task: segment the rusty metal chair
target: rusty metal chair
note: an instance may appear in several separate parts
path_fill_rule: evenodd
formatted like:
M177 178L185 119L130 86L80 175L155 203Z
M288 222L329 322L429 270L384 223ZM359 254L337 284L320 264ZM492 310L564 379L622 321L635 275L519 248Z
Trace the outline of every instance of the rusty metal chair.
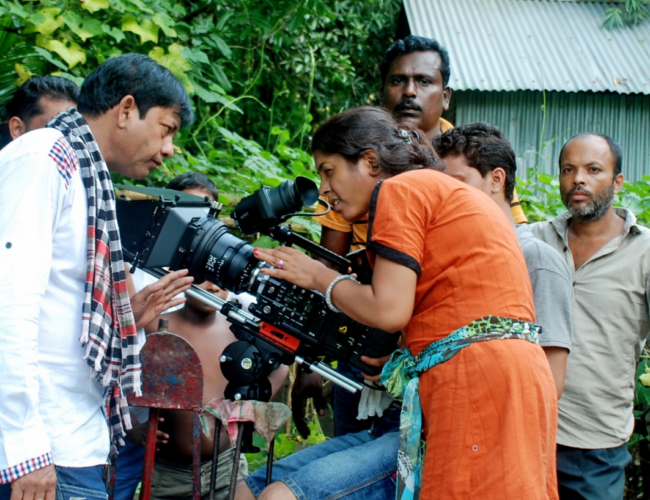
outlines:
M161 331L147 336L147 341L141 353L143 384L141 397L129 397L129 406L150 407L149 424L140 497L141 500L149 500L156 447L156 440L160 409L188 410L193 412L193 427L192 431L193 451L193 500L201 500L200 461L201 444L200 437L201 429L199 416L202 409L203 389L203 374L201 362L193 347L183 338L175 334Z

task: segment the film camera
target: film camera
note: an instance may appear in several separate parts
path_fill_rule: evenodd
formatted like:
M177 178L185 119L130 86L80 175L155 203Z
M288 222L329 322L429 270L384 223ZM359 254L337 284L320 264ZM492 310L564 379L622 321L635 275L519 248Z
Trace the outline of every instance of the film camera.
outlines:
M346 361L369 374L376 374L380 370L361 361L360 356L381 357L391 353L396 347L396 336L358 323L341 313L335 313L328 308L324 297L319 292L303 289L285 281L260 273L260 269L271 266L254 258L252 246L229 232L227 225L216 217L220 208L214 202L181 192L164 189L118 186L117 212L125 258L135 266L148 270L168 267L173 270L187 268L197 283L207 280L235 293L248 292L257 298L249 308L256 318L248 316L234 303L224 303L216 308L231 319L233 333L239 340L227 348L220 360L224 376L231 382L225 396L234 399L253 399L266 400L271 386L259 380L282 363L290 364L295 360L307 362L308 366L327 377L332 378L325 365L316 363L318 357L327 356ZM240 201L231 215L243 234L261 232L284 244L298 246L336 264L342 272L347 272L350 261L292 232L289 226L281 225L305 205L312 205L318 198L317 186L307 178L299 177L294 181L287 181L274 188L264 187ZM196 287L189 292L212 306L216 299ZM358 390L359 384L348 384Z

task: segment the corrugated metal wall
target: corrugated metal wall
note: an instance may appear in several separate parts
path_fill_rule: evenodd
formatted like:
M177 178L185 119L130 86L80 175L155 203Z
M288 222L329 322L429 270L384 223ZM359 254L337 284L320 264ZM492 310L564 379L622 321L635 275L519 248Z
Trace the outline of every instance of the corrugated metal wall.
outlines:
M570 1L504 0L403 0L412 34L438 39L448 50L451 61L450 88L468 90L499 91L503 90L612 91L628 94L641 93L650 95L650 23L646 22L622 29L607 30L602 27L606 10L615 6L611 3L591 3Z
M527 168L536 166L542 171L553 174L557 174L557 159L561 146L569 138L577 133L590 131L609 135L619 142L623 151L623 172L627 180L639 180L642 175L650 175L650 95L582 92L578 93L556 92L546 92L546 114L543 110L543 93L538 91L496 92L474 91L455 91L452 97L455 113L454 121L457 125L478 121L493 123L507 134L517 155L519 175L524 177Z

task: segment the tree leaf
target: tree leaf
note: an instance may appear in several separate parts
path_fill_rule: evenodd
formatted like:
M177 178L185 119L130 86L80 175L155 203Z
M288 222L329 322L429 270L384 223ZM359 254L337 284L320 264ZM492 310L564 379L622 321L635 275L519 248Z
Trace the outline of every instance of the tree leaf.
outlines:
M135 11L140 12L144 12L150 14L154 12L149 6L140 0L127 0L130 4L136 7Z
M209 37L214 41L218 48L224 56L228 59L230 59L232 54L232 51L226 42L220 37L214 34Z
M10 13L24 19L29 18L30 12L25 9L21 4L12 2L5 2L3 6L4 8L5 6Z
M204 52L199 49L195 49L187 47L183 49L183 55L188 59L197 62L206 64L210 64L210 61L208 57L205 52Z
M140 43L143 44L148 41L152 41L155 45L158 41L159 27L146 18L140 22L131 14L125 14L122 18L122 31L129 31L134 33L140 37Z
M42 35L48 36L52 34L64 24L64 19L59 8L54 7L48 8L41 9L36 13L28 18L28 21L33 25L27 27L24 31L24 33L32 33L36 32Z
M156 61L170 70L183 84L188 93L193 93L195 90L194 86L188 76L191 66L182 53L184 47L178 44L172 44L168 47L168 51L167 55L162 47L155 47L149 52L149 56Z
M102 27L103 32L113 37L116 41L118 43L119 43L126 38L125 37L124 33L120 29L104 24Z
M86 52L76 43L67 37L62 41L43 36L44 35L38 35L36 42L38 46L42 47L51 52L56 52L68 65L70 69L79 63L86 63Z
M70 74L70 73L63 71L56 71L58 72L53 72L52 75L57 76L59 76L70 80L77 84L80 88L84 81L84 78Z
M103 34L104 32L102 23L97 19L90 17L84 20L81 16L74 12L68 12L65 17L65 25L84 42L90 38Z
M239 113L244 113L241 109L229 100L228 97L219 94L205 89L195 84L194 87L195 93L203 100L208 103L217 103L221 104L225 107Z
M15 66L16 73L19 75L16 81L16 86L20 86L31 78L34 74L30 71L25 69L25 67L21 64L16 63Z
M35 45L34 50L46 60L50 63L59 68L63 70L68 70L67 66L61 62L55 59L49 51Z
M212 67L212 70L219 85L227 91L232 90L232 86L227 76L223 70L222 66L218 64L214 64Z
M107 9L111 6L109 0L81 0L81 7L91 13L93 13L103 9Z
M174 28L175 22L170 16L163 12L157 12L153 17L153 22L160 27L163 31L165 35L171 38L175 38L179 36L178 35Z

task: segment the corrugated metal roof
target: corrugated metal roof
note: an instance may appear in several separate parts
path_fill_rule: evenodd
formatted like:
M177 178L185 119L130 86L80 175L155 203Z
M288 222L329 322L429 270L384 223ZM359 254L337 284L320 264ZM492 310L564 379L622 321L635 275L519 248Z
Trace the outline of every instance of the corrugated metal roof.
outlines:
M609 31L602 27L605 11L616 4L534 0L403 0L412 34L438 39L449 51L451 60L451 88L461 90L553 90L573 92L582 91L610 91L627 94L632 93L650 94L650 20L637 26Z
M526 178L526 169L535 167L540 171L557 176L559 151L564 143L575 134L583 132L605 133L619 142L623 152L623 171L626 180L639 181L642 175L650 175L650 95L618 95L611 93L599 94L588 92L575 93L559 92L547 92L545 96L545 110L543 110L544 96L537 91L500 92L461 91L454 93L453 100L456 105L455 125L479 121L495 124L507 135L517 156L518 175Z

